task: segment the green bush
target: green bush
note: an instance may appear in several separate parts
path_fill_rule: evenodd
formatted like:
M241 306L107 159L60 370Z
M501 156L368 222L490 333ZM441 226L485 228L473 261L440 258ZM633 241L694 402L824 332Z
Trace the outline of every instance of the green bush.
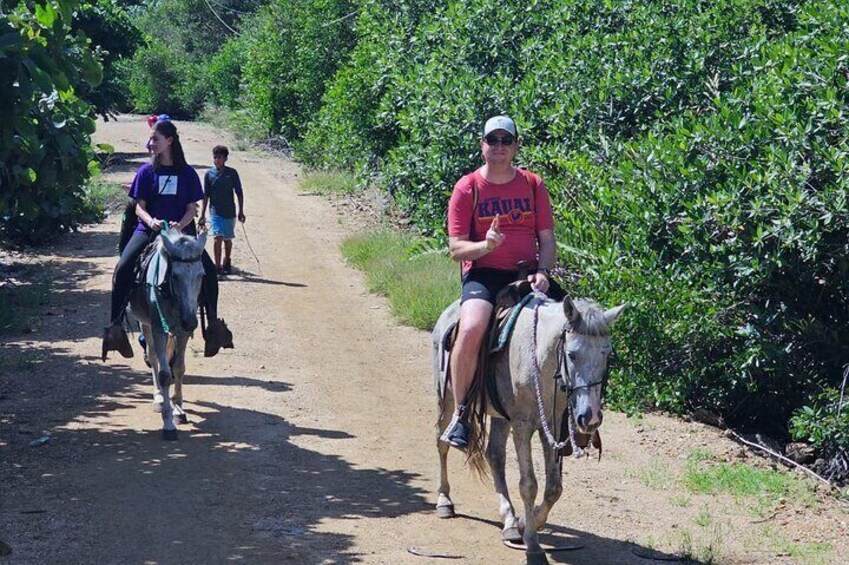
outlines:
M524 143L518 160L544 176L555 204L560 261L578 275L568 290L611 304L626 301L633 305L616 329L620 364L614 372L610 398L618 406L633 409L710 410L734 425L754 426L777 435L787 435L789 419L804 406L814 406L820 390L833 390L849 357L849 217L847 213L847 87L849 7L833 0L782 2L775 0L673 0L638 3L569 0L429 2L422 0L364 0L356 27L357 45L324 92L322 106L298 149L311 164L352 168L381 185L425 234L441 234L448 197L456 179L480 164L478 140L483 119L502 111L515 117ZM797 433L804 435L812 420L798 417ZM827 451L826 434L808 434Z
M95 112L105 118L113 115L117 112L132 110L132 104L130 99L128 65L136 49L141 45L142 37L141 32L136 28L127 12L114 0L91 0L82 4L73 21L73 30L83 32L97 48L103 65L103 81L95 87L87 87L79 93L83 99L94 107Z
M352 6L350 0L323 0L318 2L303 0L273 0L244 25L245 57L242 72L244 91L244 104L258 122L270 135L281 134L290 141L299 139L319 108L327 79L332 77L350 49L353 41L351 19L345 16L351 13Z
M222 47L211 59L207 68L209 84L206 100L217 106L221 106L231 109L236 109L238 105L240 90L241 71L244 60L243 56L244 42L241 38L234 38L226 42Z
M54 0L50 2L5 2L0 13L0 107L4 108L0 116L0 240L28 243L42 242L77 225L83 204L84 184L96 167L90 145L90 137L95 125L91 107L76 94L87 87L99 85L102 78L102 67L96 59L94 50L84 35L71 33L72 16L79 3L72 0Z
M206 68L195 61L187 60L184 54L166 49L157 45L138 49L133 59L130 76L130 89L137 110L146 113L166 113L176 118L192 118L199 115L208 96L209 81Z

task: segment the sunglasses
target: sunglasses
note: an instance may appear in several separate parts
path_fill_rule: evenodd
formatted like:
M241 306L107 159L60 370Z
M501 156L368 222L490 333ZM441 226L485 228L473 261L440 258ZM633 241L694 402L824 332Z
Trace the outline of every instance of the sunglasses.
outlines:
M489 135L484 138L484 140L487 144L491 146L495 146L499 144L506 146L511 146L515 142L515 138L511 135L507 135L503 137L493 135Z

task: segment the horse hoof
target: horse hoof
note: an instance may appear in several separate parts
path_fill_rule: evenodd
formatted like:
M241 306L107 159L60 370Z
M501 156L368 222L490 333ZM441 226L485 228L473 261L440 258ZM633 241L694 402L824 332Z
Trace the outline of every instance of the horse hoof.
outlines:
M549 565L549 562L546 556L545 552L539 551L541 552L526 552L526 565Z
M162 430L162 436L163 440L170 441L176 441L178 438L177 430Z
M512 528L507 528L502 531L502 541L516 542L520 543L524 541L518 527L510 527Z
M153 411L156 413L162 413L163 409L164 409L163 402L161 401L153 401Z
M186 415L185 414L181 414L176 417L178 423L181 424L188 424L188 419Z
M455 517L454 505L444 505L442 506L436 506L436 513L438 518L451 518Z

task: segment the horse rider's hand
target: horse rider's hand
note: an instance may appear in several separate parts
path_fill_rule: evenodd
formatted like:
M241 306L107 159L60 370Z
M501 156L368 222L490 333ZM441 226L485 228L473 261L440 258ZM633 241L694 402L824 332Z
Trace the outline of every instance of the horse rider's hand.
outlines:
M157 232L161 231L166 224L167 223L163 220L158 219L154 218L151 222L150 226L153 231Z
M239 222L244 223L246 219L245 214L240 212L238 215L238 218Z
M198 218L197 223L198 228L202 230L206 228L206 217L202 216Z
M491 251L497 248L503 243L506 236L500 231L499 224L499 216L495 216L489 229L486 234L486 246L487 250Z
M550 283L546 271L540 270L535 273L528 275L528 281L531 285L534 290L537 290L543 293L547 293L550 287Z
M182 231L182 227L180 223L181 222L169 222L169 229L175 229L178 231Z

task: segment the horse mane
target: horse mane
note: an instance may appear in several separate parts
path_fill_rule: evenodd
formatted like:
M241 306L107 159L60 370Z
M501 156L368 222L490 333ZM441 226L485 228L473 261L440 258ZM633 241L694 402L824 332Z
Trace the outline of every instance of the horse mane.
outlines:
M609 336L609 325L603 308L593 300L580 298L573 301L574 305L580 313L580 318L575 324L571 324L567 319L567 324L570 331L579 334L597 337L605 337Z

